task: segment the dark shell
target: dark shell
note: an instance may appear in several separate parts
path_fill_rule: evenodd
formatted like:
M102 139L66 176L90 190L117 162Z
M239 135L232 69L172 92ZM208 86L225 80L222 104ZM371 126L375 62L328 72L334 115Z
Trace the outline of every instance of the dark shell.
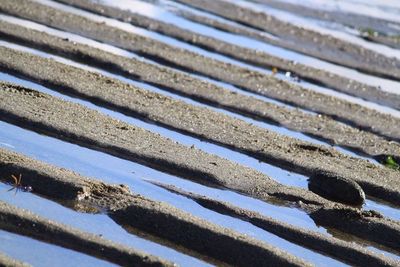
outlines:
M352 205L363 205L365 198L365 194L359 184L352 180L342 177L336 175L328 172L318 172L310 177L308 186L311 191L323 197L334 201Z

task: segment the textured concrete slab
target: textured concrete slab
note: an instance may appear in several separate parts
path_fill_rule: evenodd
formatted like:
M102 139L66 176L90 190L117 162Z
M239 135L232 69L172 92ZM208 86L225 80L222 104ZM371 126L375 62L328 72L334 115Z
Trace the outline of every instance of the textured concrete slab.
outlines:
M5 0L0 3L0 11L5 13L35 21L53 27L75 33L128 50L179 69L184 69L233 84L243 89L287 103L333 117L338 120L357 127L396 141L400 141L400 123L397 123L398 119L392 116L380 113L353 103L331 96L324 95L278 79L272 76L212 59L139 35L129 32L67 12L27 0Z

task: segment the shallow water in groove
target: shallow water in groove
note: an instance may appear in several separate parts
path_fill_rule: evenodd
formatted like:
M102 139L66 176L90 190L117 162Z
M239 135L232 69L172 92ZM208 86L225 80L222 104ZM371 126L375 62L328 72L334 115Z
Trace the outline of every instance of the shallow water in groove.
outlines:
M88 255L68 249L40 241L24 236L5 231L0 229L0 251L10 257L32 265L33 266L76 266L119 266L108 262L104 261ZM0 189L4 189L3 188L0 184Z
M69 168L82 173L81 168L97 178L112 183L123 183L128 185L134 193L138 193L153 199L167 202L194 215L218 224L238 231L281 248L293 254L320 264L327 263L337 263L336 261L323 256L291 243L276 236L260 229L246 222L213 212L202 207L193 201L183 197L171 193L139 178L134 177L140 172L146 173L148 178L149 175L158 177L151 180L160 180L159 176L169 176L139 165L125 161L122 165L131 165L128 171L114 170L115 167L119 168L121 164L117 166L118 161L124 161L111 156L103 155L104 159L99 156L100 152L96 152L57 140L39 135L2 122L0 122L0 128L8 132L13 129L14 138L2 135L0 136L0 140L6 139L8 148L13 147L13 149L33 157L42 160L53 163L56 161L57 165ZM269 212L270 217L273 210L290 214L283 214L293 224L293 220L305 223L309 226L314 223L304 213L290 208L279 207L263 202L259 204L259 208ZM59 211L50 209L46 205L35 203L31 200L27 200L17 204L29 209L37 213L59 219L61 218ZM67 223L76 226L77 223L76 218L82 217L87 228L83 229L89 231L91 228L86 220L93 218L97 224L96 229L110 224L107 217L103 215L95 215L81 214L78 216L67 216L71 219ZM238 202L238 194L221 190L209 189L215 194L221 195L227 193L227 199L236 199ZM95 154L95 162L90 162L88 167L85 163L75 159L75 153L79 153L79 157L85 161L90 160L84 150ZM97 231L107 238L112 239L113 232L108 233L108 226ZM253 207L253 203L262 202L245 197L241 197L243 202L243 200ZM196 192L203 194L206 187L203 186L199 191L198 186L192 183L191 188L195 188ZM39 199L31 194L27 193L18 193L15 197L23 197L27 195ZM36 138L45 140L36 141L35 144L29 144L28 140L32 140L36 134ZM8 202L13 202L14 193L10 192L7 194L10 198ZM70 146L79 151L72 153L70 148L64 148ZM63 155L63 153L57 151L69 151L68 156ZM23 146L17 147L21 141L25 142ZM115 225L116 231L120 230L116 224L111 225ZM1 142L0 146L5 146L5 142ZM3 199L7 195L1 195L0 199ZM155 254L166 257L166 254ZM109 162L105 166L103 160ZM59 206L57 209L61 208L67 210L66 208ZM135 178L131 179L126 179L131 176ZM275 218L280 216L274 213ZM54 159L52 154L57 157L59 157ZM152 253L151 249L146 251ZM59 144L58 148L54 143ZM93 170L86 170L91 167ZM123 240L118 239L119 243ZM39 150L37 146L41 146ZM50 215L46 213L50 211Z
M251 65L216 53L210 52L195 46L177 40L173 38L133 26L133 25L91 13L66 5L47 1L49 0L36 0L39 2L63 10L86 17L95 21L102 21L112 26L131 32L141 35L146 36L171 45L186 49L199 54L243 67L261 72L265 74L271 74L269 70ZM361 100L357 102L374 109L378 108L378 111L386 113L391 113L398 114L400 118L400 112L380 105L369 105L374 103ZM310 89L316 88L326 89L326 88L316 85L309 87L309 83L302 82L302 85ZM276 77L291 82L291 79L286 78L283 74L277 74ZM341 94L340 96L351 102L353 98L347 98L347 95ZM261 43L264 47L267 44ZM254 40L248 39L252 42Z
M400 93L397 89L400 83L392 80L366 74L353 69L328 62L284 48L241 35L228 33L196 22L191 21L177 14L174 16L182 20L179 24L174 20L168 20L169 23L173 23L180 27L184 27L199 33L205 35L226 41L235 44L245 44L245 47L254 48L265 51L265 52L285 59L297 62L313 67L317 67L348 78L356 80L360 82L375 86L379 86L383 90L398 94ZM188 6L167 0L160 0L157 6L159 8L168 9L169 12L176 13L173 9L180 10L185 10L198 15L206 17L239 27L246 28L246 27L225 19L206 12L191 8ZM164 18L152 16L156 19L162 20ZM122 3L121 7L122 9L127 8ZM265 71L261 67L256 70ZM260 31L255 30L256 32L265 33ZM151 17L151 12L147 14ZM140 12L140 10L135 10L136 12ZM147 0L139 0L145 2ZM224 35L224 39L220 37Z
M19 50L35 54L43 57L52 58L60 62L90 71L98 72L102 74L122 81L133 85L142 88L175 98L196 106L206 107L213 110L242 120L262 128L288 136L319 145L331 146L329 143L312 137L305 134L288 129L282 126L279 126L262 121L253 119L236 113L197 102L189 98L183 97L160 89L154 86L128 79L119 75L116 75L100 69L78 63L68 59L56 56L37 50L6 42L0 40L0 45L2 45ZM364 159L376 164L380 164L372 158L363 156L353 152L346 148L335 146L333 147L345 154L358 158Z
M197 259L178 252L172 249L134 235L128 233L108 216L103 214L90 214L78 212L63 206L57 203L26 192L19 192L15 195L14 191L5 192L10 186L0 182L0 200L20 208L26 209L44 218L68 225L78 229L82 231L100 235L104 238L152 254L175 262L184 265L202 266L206 263Z

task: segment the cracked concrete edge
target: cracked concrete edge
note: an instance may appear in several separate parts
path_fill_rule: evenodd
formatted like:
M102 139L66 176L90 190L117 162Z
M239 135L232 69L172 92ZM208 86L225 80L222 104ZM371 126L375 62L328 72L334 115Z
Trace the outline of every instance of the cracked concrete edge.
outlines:
M92 234L46 219L26 210L15 207L0 200L0 229L22 235L28 236L35 239L74 250L101 259L125 266L176 266L170 262L129 247L106 240L94 234Z
M324 95L278 79L274 77L234 65L211 59L189 51L171 46L161 42L113 27L101 22L95 22L84 17L60 10L28 0L4 0L0 5L0 11L9 14L42 23L49 26L79 34L92 39L110 44L137 53L137 54L176 68L184 69L233 84L243 89L272 98L300 107L311 110L330 116L347 124L355 125L359 128L393 140L400 140L400 123L396 122L397 118L387 114L380 113L356 104L331 96Z
M364 266L370 264L377 266L398 266L400 261L395 260L373 252L357 244L348 242L313 231L288 224L267 216L261 215L260 213L235 206L228 203L194 193L185 191L174 186L155 181L148 181L151 183L172 192L196 201L199 205L219 213L238 218L251 223L282 238L294 243L325 254L348 263L354 266ZM377 236L371 240L376 240L382 237L385 233L384 228L370 228L369 217L362 213L360 216L366 221L363 227L358 224L354 224L348 223L347 229L349 234L354 234L358 232L355 227L368 228L370 237L372 235ZM349 208L344 208L340 209L348 213L348 217L354 213L359 215L359 211ZM339 217L332 216L328 220L337 220L336 229L341 229ZM400 231L400 226L398 223L397 228L397 236ZM366 235L362 235L366 239L372 239Z
M291 60L280 58L262 51L257 51L232 44L204 35L199 34L179 27L172 24L163 22L128 10L123 10L98 3L93 3L89 1L69 0L56 0L59 2L93 12L103 16L107 16L113 18L169 36L214 52L217 52L233 58L259 66L270 68L275 67L284 72L289 71L305 80L322 84L338 91L391 107L396 109L400 109L400 95L383 91L378 87L365 84L336 74L299 63L295 63Z
M367 161L347 156L333 149L309 143L274 133L220 113L201 107L196 107L174 99L134 87L117 80L98 74L22 52L17 52L11 49L0 47L1 55L3 59L1 64L4 68L8 62L12 62L13 68L25 73L35 80L61 90L61 92L87 99L99 105L114 109L131 116L143 118L196 137L204 138L212 142L240 151L265 162L287 169L307 175L311 175L321 170L331 172L338 176L351 179L359 183L366 193L377 198L384 199L395 204L400 202L400 191L398 181L400 173L385 167L372 164ZM45 99L29 96L22 87L10 87L11 90L4 90L1 93L4 100L0 105L5 119L10 119L15 116L20 118L16 120L21 124L21 118L49 125L37 128L48 132L43 128L50 127L59 135L56 125L68 132L74 133L66 135L67 139L71 135L76 143L76 136L88 136L85 132L72 124L69 118L65 119L67 128L56 118L60 115L60 111L49 111L55 109L45 102L56 98L50 97ZM256 188L263 183L255 182L258 178L249 182L242 178L240 185L232 182L229 186L223 181L211 174L214 183L230 187L231 189L240 188L254 195L258 195ZM113 153L121 149L127 149L122 145L126 140L119 136L109 142L116 144L120 148L111 148L106 144L100 145L99 139L95 136L96 141L87 141L93 146L101 147L106 146L107 151ZM38 109L42 109L41 104L44 109L44 116L50 121L46 122L35 113L28 110L30 106L34 106ZM154 154L148 154L148 158L162 157L164 162L171 160L160 154L153 146ZM22 105L12 107L14 101L22 101L33 101L26 106ZM143 153L135 147L129 151L130 155ZM205 160L201 168L209 173L208 164ZM159 169L164 168L166 164L156 164L151 165ZM95 130L94 123L85 122L88 127L94 127L88 132ZM245 190L241 184L254 184ZM200 166L193 161L193 168L190 172ZM36 68L25 68L29 64L35 64ZM188 165L181 158L180 166ZM135 161L144 156L133 156ZM104 129L110 129L109 125L103 125ZM3 87L7 89L7 83L2 83ZM174 160L169 165L178 163ZM280 188L275 193L280 194ZM272 189L268 194L274 194ZM111 128L110 135L114 135ZM270 186L272 181L268 179Z
M29 264L16 259L12 258L5 254L1 252L0 253L0 267L27 267L32 266Z
M91 205L107 210L109 216L122 226L126 225L174 244L178 250L180 246L216 260L239 266L281 264L288 266L309 266L310 264L273 246L220 226L208 222L164 203L150 200L139 195L133 195L128 188L122 185L109 185L96 180L87 178L68 170L43 163L4 149L0 149L0 171L6 175L21 173L23 177L23 185L31 185L34 192L61 202L68 200L63 196L58 196L52 191L57 188L63 188L67 182L75 188L65 188L69 200L75 200L75 205L83 204L84 206ZM89 242L94 242L101 239L96 236L73 231L65 231L69 228L47 220L40 220L35 215L13 209L10 216L10 206L1 204L0 209L1 228L21 234L30 235L53 243L60 242L63 246L84 244L73 240L82 236ZM96 251L107 249L103 241L100 245L90 248ZM87 243L83 248L92 246L92 243ZM150 256L140 257L150 261ZM122 248L110 247L111 251ZM107 260L115 260L113 257ZM55 234L49 236L50 232ZM114 257L116 252L112 252ZM120 256L117 260L122 260Z
M396 79L400 79L400 71L398 70L400 65L400 60L393 57L389 57L369 49L327 34L322 33L289 23L271 15L232 3L226 1L192 0L173 0L216 15L267 32L280 37L280 39L274 41L281 46L341 65L345 65L365 72ZM322 50L318 49L322 41L326 49Z
M83 63L90 61L91 64L130 78L144 81L160 87L165 90L174 92L196 100L255 118L273 122L293 130L324 139L333 144L340 145L372 157L380 155L391 155L400 157L400 145L373 134L336 121L328 117L305 113L300 110L286 108L238 93L234 93L223 88L192 77L186 74L138 60L117 55L92 47L74 42L42 32L0 20L0 36L6 39L63 56L67 56ZM3 71L11 71L18 75L24 75L10 65L17 62L11 61L8 67L3 66Z

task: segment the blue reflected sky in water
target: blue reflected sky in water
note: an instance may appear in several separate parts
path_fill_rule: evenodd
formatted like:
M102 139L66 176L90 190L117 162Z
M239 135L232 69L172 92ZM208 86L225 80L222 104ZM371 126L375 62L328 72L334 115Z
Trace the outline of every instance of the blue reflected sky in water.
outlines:
M20 260L33 266L53 267L54 266L97 266L101 267L112 266L119 266L90 256L85 254L61 247L56 246L27 237L0 230L0 251L9 257Z

